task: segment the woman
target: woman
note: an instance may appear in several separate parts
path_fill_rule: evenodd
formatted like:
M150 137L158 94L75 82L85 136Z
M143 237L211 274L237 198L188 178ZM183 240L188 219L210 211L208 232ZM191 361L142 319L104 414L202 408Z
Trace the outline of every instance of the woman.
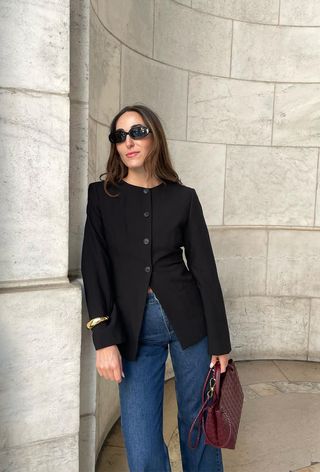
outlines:
M100 376L118 383L121 413L121 423L130 472L154 471L159 472L171 471L168 450L163 438L163 399L165 366L169 346L174 371L178 411L178 425L183 472L223 471L221 450L205 444L203 435L197 449L188 448L188 433L192 422L201 406L201 390L210 364L214 365L219 359L224 373L231 348L225 308L214 257L201 205L195 190L182 184L172 166L163 128L157 115L145 105L125 106L112 120L109 138L111 145L105 180L89 184L88 192L87 217L85 226L81 266L90 321L86 325L91 330L96 351L96 367ZM187 266L184 261L182 247L185 251Z

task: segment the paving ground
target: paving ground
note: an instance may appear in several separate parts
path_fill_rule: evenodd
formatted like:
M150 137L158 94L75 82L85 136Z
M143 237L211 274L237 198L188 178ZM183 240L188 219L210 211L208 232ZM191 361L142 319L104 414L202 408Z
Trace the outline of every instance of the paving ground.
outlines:
M320 472L320 363L296 361L242 361L236 363L243 388L245 397L236 450L223 450L225 472ZM169 379L165 385L164 437L169 449L172 472L182 472L177 424L177 409L174 383L174 379ZM119 419L106 439L98 460L96 472L129 472Z

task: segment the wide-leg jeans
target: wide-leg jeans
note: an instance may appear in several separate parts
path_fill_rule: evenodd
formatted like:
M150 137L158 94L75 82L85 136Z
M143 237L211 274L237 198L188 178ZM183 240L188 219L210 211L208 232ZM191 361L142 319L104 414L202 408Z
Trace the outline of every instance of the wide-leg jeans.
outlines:
M188 447L188 433L193 420L201 407L201 396L203 384L209 368L210 360L207 343L207 336L195 344L183 350L179 342L164 310L154 292L148 292L146 299L143 321L139 337L139 346L137 359L131 362L122 357L122 365L125 376L119 384L119 392L121 415L121 425L130 472L171 472L168 449L163 436L163 404L165 369L169 346L175 377L175 383L178 411L178 428L183 472L223 472L223 467L221 449L204 444L204 436L202 432L198 447L194 449ZM192 445L198 432L195 427L192 437Z

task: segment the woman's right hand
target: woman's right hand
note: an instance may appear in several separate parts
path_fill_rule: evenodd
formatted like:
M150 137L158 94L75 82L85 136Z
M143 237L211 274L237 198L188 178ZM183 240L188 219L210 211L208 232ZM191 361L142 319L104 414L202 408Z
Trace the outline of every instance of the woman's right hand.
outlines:
M118 383L122 382L122 372L123 374L122 366L122 362L121 355L117 346L118 345L107 346L107 347L96 350L96 367L99 374L101 376L108 380L112 380Z

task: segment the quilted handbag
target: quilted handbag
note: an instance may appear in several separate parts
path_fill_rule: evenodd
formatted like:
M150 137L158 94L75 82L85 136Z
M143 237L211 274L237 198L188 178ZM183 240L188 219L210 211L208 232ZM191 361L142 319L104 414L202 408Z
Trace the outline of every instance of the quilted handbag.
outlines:
M190 428L188 436L188 445L192 450L198 446L202 429L205 436L205 443L218 448L222 448L235 449L243 403L244 396L236 367L232 359L229 359L226 372L221 375L221 367L219 362L216 362L215 366L210 368L204 383L202 393L202 406ZM191 445L191 433L198 422L198 431L195 446Z

